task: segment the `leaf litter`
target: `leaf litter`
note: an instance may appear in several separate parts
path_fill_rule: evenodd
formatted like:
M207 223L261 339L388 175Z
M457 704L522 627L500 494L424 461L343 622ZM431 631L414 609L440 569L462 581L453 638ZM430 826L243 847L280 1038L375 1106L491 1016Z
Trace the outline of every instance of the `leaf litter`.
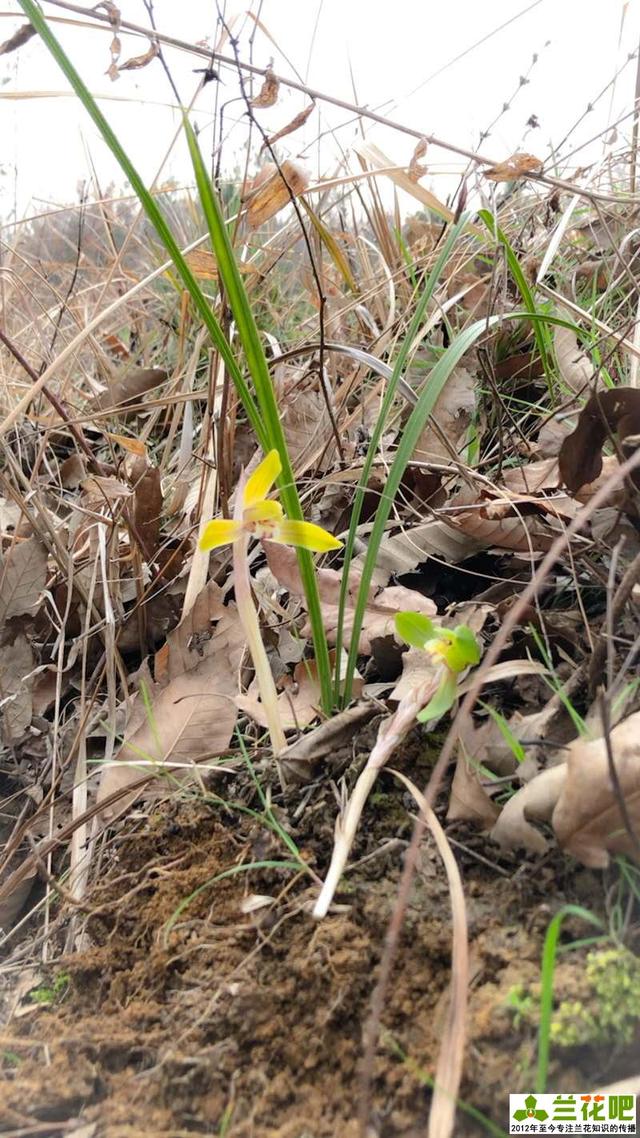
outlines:
M513 1014L514 991L536 1003L545 927L562 905L587 906L637 953L637 896L631 888L640 830L637 679L638 475L633 471L603 498L603 490L637 451L640 419L626 330L638 301L629 277L616 278L616 248L628 228L624 204L608 202L605 233L596 210L554 250L556 214L572 201L569 190L545 184L541 160L519 152L482 170L523 277L472 215L453 248L365 478L367 449L417 293L433 266L454 210L425 185L432 142L420 136L399 167L372 143L359 143L338 175L342 192L358 186L368 209L348 222L342 204L318 193L295 153L296 138L318 104L315 98L281 127L265 127L250 165L234 235L243 280L275 356L299 346L304 364L274 363L271 375L306 515L344 541L359 484L363 503L346 587L340 553L316 568L321 613L340 692L376 510L411 414L449 340L498 313L457 364L415 438L378 552L356 649L358 676L350 706L329 712L323 703L298 561L293 550L264 541L253 548L250 571L286 739L277 786L261 700L238 615L228 552L199 553L198 530L211 514L230 517L240 472L256 449L255 439L186 297L166 277L128 298L103 268L113 231L130 234L118 255L127 280L141 281L157 266L126 202L88 203L82 257L39 218L10 252L44 313L58 301L38 266L46 263L71 290L60 320L65 338L75 335L79 290L99 288L116 310L70 361L63 354L53 384L62 411L35 404L3 433L0 588L2 780L0 923L5 933L2 1126L100 1138L191 1133L290 1138L358 1135L362 1039L416 813L448 728L460 721L455 763L433 803L439 843L423 842L371 1072L370 1127L379 1138L407 1138L437 1125L423 1083L442 1069L441 1039L448 1033L452 931L468 925L467 1043L450 1064L463 1072L458 1095L498 1127L517 1071L530 1080L537 1022ZM518 616L496 660L456 671L450 704L426 727L416 721L441 682L433 656L398 640L395 617L410 611L448 632L467 624L486 656L510 613ZM636 1073L633 1046L606 1051L587 1038L580 1047L553 1049L553 1088L610 1082ZM525 293L544 257L553 263L560 296L543 339ZM6 332L37 372L43 326L14 293ZM124 28L116 5L107 5L112 79L151 65L158 47L120 63ZM269 67L249 101L260 123L273 106L286 121L284 86ZM384 209L375 182L385 179L423 211L402 227ZM584 953L577 948L556 980L555 1008L583 989ZM186 245L204 232L194 201L174 196L168 210ZM2 362L9 409L23 396L25 374L5 344ZM435 1095L443 1134L477 1134L477 1122L460 1107L454 1120ZM209 251L193 248L190 265L215 293L219 270ZM550 548L560 551L526 607L519 600ZM350 842L313 921L337 837ZM479 696L467 725L457 709L477 685ZM294 198L313 235L303 250ZM20 50L28 36L19 27L3 50ZM40 987L54 993L45 1009L29 997ZM77 232L77 215L63 211L65 237ZM348 801L365 784L354 826ZM576 918L567 936L579 941L585 929ZM602 732L601 699L614 725ZM532 303L550 300L531 282ZM448 883L459 889L452 916ZM608 303L612 281L624 294Z

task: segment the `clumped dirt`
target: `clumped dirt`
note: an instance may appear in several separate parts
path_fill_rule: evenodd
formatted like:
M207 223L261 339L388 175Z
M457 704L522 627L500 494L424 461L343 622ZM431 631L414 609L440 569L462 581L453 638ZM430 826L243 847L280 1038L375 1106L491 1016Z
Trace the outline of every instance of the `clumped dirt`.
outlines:
M152 806L128 822L111 846L86 920L76 916L76 935L82 932L81 948L62 956L44 977L69 976L66 990L49 1006L32 1005L26 994L1 1037L4 1067L0 1133L124 1138L232 1135L242 1138L357 1138L363 1029L411 825L409 801L389 774L383 774L366 816L336 913L316 924L309 913L317 888L308 874L270 863L292 860L283 843L263 822L241 810L184 794L164 807ZM537 983L543 937L553 911L566 900L585 901L603 890L594 873L570 871L564 858L545 863L493 862L486 838L460 828L450 831L463 845L456 848L467 898L472 969L469 1034L462 1098L484 1114L495 1135L505 1129L508 1091L530 1089L535 1053L535 1030L516 1025L506 997L516 985ZM376 1059L371 1134L386 1138L405 1138L424 1133L431 1095L425 1078L434 1072L446 1008L449 977L451 924L447 882L431 842L426 842L383 1018L383 1031ZM277 811L308 865L322 871L327 862L336 807L329 786L319 783L302 811ZM552 1084L560 1089L620 1077L633 1071L633 1048L612 1057L583 1047L552 1068ZM485 1123L459 1111L456 1136L486 1133ZM260 802L247 791L242 805L260 811ZM59 917L60 940L68 933L68 914ZM266 896L275 900L256 909L256 897Z

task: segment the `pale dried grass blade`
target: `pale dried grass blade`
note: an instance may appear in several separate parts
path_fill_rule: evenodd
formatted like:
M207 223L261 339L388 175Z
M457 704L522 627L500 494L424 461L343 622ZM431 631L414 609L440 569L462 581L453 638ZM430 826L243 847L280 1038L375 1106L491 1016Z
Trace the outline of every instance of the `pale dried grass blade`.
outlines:
M411 780L391 767L391 772L406 786L416 801L434 839L445 869L449 886L452 915L452 945L450 998L447 1019L438 1058L428 1129L428 1138L449 1138L453 1133L457 1100L462 1073L466 1033L469 968L468 930L463 884L456 861L445 833L422 793Z

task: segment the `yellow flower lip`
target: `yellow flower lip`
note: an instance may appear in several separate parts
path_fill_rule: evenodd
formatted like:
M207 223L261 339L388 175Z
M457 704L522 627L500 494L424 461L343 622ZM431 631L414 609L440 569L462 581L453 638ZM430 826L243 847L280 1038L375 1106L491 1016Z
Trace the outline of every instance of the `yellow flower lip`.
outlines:
M213 519L207 523L199 540L199 548L206 552L238 540L245 534L260 540L269 540L277 543L301 547L313 552L328 552L342 547L342 543L320 526L304 521L286 519L280 503L266 497L283 469L278 451L274 449L269 452L246 482L242 496L242 519Z

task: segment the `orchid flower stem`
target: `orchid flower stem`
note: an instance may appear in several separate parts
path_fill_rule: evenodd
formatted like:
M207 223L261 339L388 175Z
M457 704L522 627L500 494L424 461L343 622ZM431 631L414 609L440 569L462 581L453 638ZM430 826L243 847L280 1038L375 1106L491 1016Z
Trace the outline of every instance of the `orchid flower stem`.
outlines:
M438 687L441 677L437 674L406 694L400 702L393 716L380 726L376 742L366 765L357 780L343 815L336 827L336 836L330 866L312 915L319 920L325 917L346 866L365 804L380 771L415 724L417 715L430 701Z
M258 617L252 595L249 570L248 549L249 537L243 533L234 543L233 550L234 584L235 596L239 617L243 627L254 668L263 709L266 717L274 755L276 759L286 746L286 739L280 716L276 688L261 634Z

